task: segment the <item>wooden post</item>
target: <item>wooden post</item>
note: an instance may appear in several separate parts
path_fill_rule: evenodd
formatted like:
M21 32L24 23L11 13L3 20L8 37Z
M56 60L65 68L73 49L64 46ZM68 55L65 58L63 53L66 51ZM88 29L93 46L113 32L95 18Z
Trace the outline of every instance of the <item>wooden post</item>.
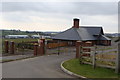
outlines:
M93 54L93 67L95 70L95 51Z
M8 53L9 51L9 43L6 39L4 46L5 44L5 53Z
M120 43L118 43L118 51L116 61L116 68L115 72L118 73L120 73Z
M95 70L96 64L96 57L97 51L96 53L97 46L95 44L94 48L95 47L93 54L93 67Z
M13 54L14 54L14 49L15 51L14 46L14 42L12 40L10 43L10 53Z
M60 53L60 40L58 40L58 56Z
M37 50L38 44L36 42L34 45L34 56L38 55L37 54Z
M80 64L83 64L83 60L82 62L83 59L82 57L83 55L83 49L82 42L80 42L79 51L80 51L79 54L79 58Z
M81 41L76 41L76 58L79 58L80 50L80 45Z

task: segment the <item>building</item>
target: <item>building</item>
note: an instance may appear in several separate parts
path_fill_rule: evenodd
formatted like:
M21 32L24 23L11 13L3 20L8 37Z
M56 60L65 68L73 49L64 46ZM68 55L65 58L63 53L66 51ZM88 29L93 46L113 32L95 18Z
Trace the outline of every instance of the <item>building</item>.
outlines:
M5 38L29 38L29 36L27 35L6 35Z
M105 36L110 37L120 37L120 33L106 33Z
M38 35L31 35L31 38L40 38L42 36Z
M51 38L51 36L39 35L31 35L31 38L47 38L45 39L50 38Z
M80 25L79 27L79 19L73 19L73 27L67 30L60 33L59 33L53 37L51 38L54 40L58 40L71 41L76 42L77 41L81 41L85 42L88 41L92 42L93 45L108 45L106 46L111 45L111 39L105 36L103 30L103 28L102 27L94 26L82 26Z

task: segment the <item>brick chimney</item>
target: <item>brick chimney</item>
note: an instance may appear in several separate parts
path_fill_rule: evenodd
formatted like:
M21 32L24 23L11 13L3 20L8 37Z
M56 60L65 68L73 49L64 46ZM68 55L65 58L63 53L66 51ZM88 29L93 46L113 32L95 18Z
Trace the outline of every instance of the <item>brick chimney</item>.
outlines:
M79 19L75 18L74 20L73 18L73 28L79 28Z

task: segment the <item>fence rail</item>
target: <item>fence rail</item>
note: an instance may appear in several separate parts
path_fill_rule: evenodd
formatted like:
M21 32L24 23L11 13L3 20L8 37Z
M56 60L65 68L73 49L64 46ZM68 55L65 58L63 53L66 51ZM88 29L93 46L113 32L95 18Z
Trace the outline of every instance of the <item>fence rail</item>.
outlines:
M93 65L95 67L96 66L109 68L114 69L116 69L116 65L117 51L118 53L117 49L115 49L111 46L112 47L108 46L110 47L104 46L106 47L102 46L104 47L100 46L99 48L99 46L95 46L87 47L82 46L81 50L82 48L81 52L82 50L82 53L79 53L84 55L85 54L90 54L90 56L82 56L83 61L82 62L82 63L89 64ZM87 48L91 49L90 52L86 52L85 50L85 53L83 49L85 48Z
M63 46L68 46L68 43L66 42L61 42L59 43L49 43L47 44L47 48L52 49L50 48L55 48Z

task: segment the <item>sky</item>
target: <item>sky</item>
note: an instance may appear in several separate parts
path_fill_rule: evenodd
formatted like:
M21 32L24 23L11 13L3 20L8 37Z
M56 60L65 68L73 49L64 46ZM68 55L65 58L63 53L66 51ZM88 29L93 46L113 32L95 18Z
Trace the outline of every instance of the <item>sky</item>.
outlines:
M80 27L81 25L83 26L87 25L88 26L102 26L104 30L105 33L117 33L118 31L118 4L117 0L114 3L112 0L104 2L105 0L102 2L98 2L92 1L94 2L82 1L62 1L58 2L54 0L50 1L38 1L34 0L20 1L19 0L16 2L13 0L9 1L5 0L0 3L1 8L0 9L0 20L1 26L0 24L0 29L14 29L18 30L18 29L26 31L63 31L68 29L72 27L73 25L73 19L75 18L79 18L80 20Z

